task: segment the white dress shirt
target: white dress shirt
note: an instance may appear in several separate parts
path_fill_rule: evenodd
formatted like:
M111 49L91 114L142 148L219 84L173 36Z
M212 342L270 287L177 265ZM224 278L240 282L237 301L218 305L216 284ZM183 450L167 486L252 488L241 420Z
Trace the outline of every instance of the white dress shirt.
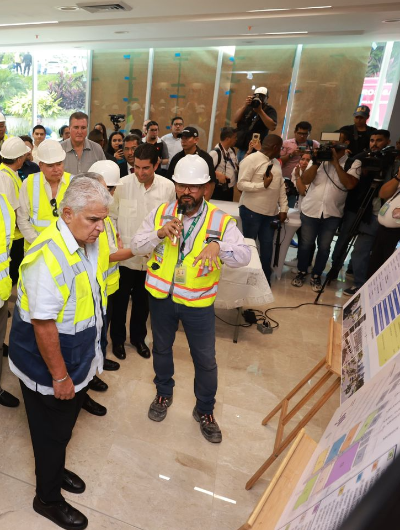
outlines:
M0 172L0 193L5 194L12 208L13 208L15 212L18 208L19 204L15 191L15 187L13 182L9 175L1 171Z
M179 152L182 151L181 139L179 138L175 138L172 133L170 133L161 137L161 141L162 139L166 144L168 149L169 157L169 161L172 160L173 156ZM163 168L168 169L169 163L167 165L163 166Z
M234 187L237 181L238 169L238 163L235 151L230 147L227 151L221 144L217 144L209 153L213 160L213 163L216 171L223 173L229 179L228 186L230 188ZM218 158L218 152L214 149L220 149L221 153L221 160L217 166Z
M141 225L146 216L155 208L165 202L174 202L176 197L175 188L173 182L155 173L152 185L147 190L144 184L140 184L134 173L121 178L122 185L117 187L113 197L113 201L110 207L110 217L117 219L117 226L124 248L130 248L130 244L131 240ZM147 270L147 259L140 256L135 256L127 260L120 262L120 265L131 269L140 270Z
M344 212L344 207L348 191L340 180L333 163L326 161L321 163L318 169L315 177L308 189L307 193L302 202L302 213L309 217L315 218L319 218L323 215L324 218L333 217L342 217ZM343 168L348 157L346 153L339 160L339 165Z
M63 299L54 281L43 257L41 256L32 263L22 269L22 276L28 299L30 319L45 320L56 320L59 313L63 307ZM101 347L101 333L103 322L100 288L96 278L96 274L98 258L98 239L95 243L86 245L86 256L84 250L80 248L65 222L60 218L57 222L58 227L68 249L71 254L78 252L90 280L95 308L96 330L96 342L95 355L87 376L83 382L75 386L75 393L87 386L94 376L97 370L102 374L104 358ZM44 395L54 395L53 387L39 385L28 377L15 366L9 358L10 369L27 387Z

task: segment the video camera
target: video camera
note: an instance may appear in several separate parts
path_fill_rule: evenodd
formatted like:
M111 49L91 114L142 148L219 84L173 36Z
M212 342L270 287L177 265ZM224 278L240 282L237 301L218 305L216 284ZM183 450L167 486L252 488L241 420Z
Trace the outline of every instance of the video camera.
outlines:
M348 148L346 144L334 143L333 142L340 142L340 133L332 133L322 132L321 135L321 142L326 142L314 151L316 151L315 155L316 161L320 162L327 161L331 161L333 158L332 148L338 151Z
M390 167L395 161L396 157L400 155L400 151L393 146L388 146L379 151L368 151L367 156L362 159L362 168L368 171L375 172L380 172L384 171Z
M111 114L110 116L109 114L110 120L114 126L114 131L119 131L121 127L119 124L125 121L125 115L123 114Z

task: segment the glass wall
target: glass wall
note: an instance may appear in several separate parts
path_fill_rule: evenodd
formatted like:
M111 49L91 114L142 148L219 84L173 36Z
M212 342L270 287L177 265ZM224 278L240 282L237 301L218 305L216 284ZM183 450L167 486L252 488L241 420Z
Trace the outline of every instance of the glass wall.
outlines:
M33 125L42 124L46 127L48 137L59 138L58 131L63 124L68 123L68 119L71 113L78 110L86 110L88 50L75 50L30 51L0 51L0 110L6 115L8 133L14 135L29 134ZM33 107L33 93L36 93L36 116Z

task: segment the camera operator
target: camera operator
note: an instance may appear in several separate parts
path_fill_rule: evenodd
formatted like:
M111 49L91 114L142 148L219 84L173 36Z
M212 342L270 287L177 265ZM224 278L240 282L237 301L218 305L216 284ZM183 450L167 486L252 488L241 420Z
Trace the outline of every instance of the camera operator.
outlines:
M243 235L254 240L258 238L260 246L260 258L263 270L269 283L271 279L271 264L273 252L274 227L270 224L276 219L277 213L281 224L287 218L288 205L284 181L282 176L281 165L278 159L282 145L282 138L274 133L264 138L261 151L248 155L239 166L239 178L237 187L242 193L239 204L239 209L243 227Z
M233 197L234 187L237 181L238 169L238 164L236 154L233 148L235 146L237 139L237 130L231 127L222 127L220 135L220 141L209 154L212 157L216 174L217 182L212 198L218 200L233 201Z
M314 150L313 165L302 174L300 178L302 183L309 186L307 193L302 202L301 221L301 231L302 235L298 252L298 273L292 282L293 286L302 287L304 283L311 253L317 239L318 249L310 280L313 291L318 292L322 290L321 275L325 268L330 252L330 246L343 214L345 201L348 191L356 186L358 182L357 177L348 174L344 169L345 163L348 157L346 151L349 141L345 133L340 132L339 142L332 141L331 160L319 161L318 152Z
M319 142L309 139L312 128L311 124L306 121L301 121L295 127L294 134L294 138L290 139L284 141L281 152L281 160L283 164L283 168L282 171L284 178L291 178L293 170L297 167L304 153L312 151L314 149L319 147Z
M233 122L237 123L238 134L238 138L236 146L239 150L237 155L239 163L243 159L248 149L253 133L260 133L260 143L269 132L276 130L277 120L277 113L274 107L268 104L269 93L267 87L260 87L255 90L253 95L247 97L243 106L236 111Z
M382 129L377 131L371 135L369 146L370 151L361 153L353 159L349 159L346 168L347 172L359 179L358 187L349 193L346 200L342 227L332 257L333 262L339 259L349 237L350 231L361 207L375 179L385 182L391 178L393 169L394 157L387 155L382 157L382 150L390 145L390 132ZM367 270L370 254L378 227L377 217L381 206L381 201L378 196L380 186L377 186L375 195L368 205L358 228L358 234L352 254L352 262L354 278L354 285L342 292L347 296L351 296L367 281ZM375 167L370 167L375 160Z
M373 245L368 267L367 275L367 279L371 277L384 263L394 252L400 239L400 168L391 180L382 185L379 192L379 198L387 201L381 208L378 215L378 222L379 224Z
M362 152L368 150L370 137L377 129L366 124L370 115L370 110L368 106L364 105L358 105L353 114L353 118L354 122L353 125L349 125L340 127L340 130L346 131L348 133L350 142L348 150L348 155L353 157Z

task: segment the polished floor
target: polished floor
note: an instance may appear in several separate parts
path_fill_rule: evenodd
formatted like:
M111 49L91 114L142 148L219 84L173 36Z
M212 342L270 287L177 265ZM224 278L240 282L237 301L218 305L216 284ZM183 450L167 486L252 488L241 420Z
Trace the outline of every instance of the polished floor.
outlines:
M261 426L262 419L282 398L326 353L329 320L334 312L332 307L310 305L294 310L278 310L271 314L281 326L270 335L262 335L255 327L241 328L238 344L232 342L233 328L217 319L216 331L219 384L215 414L223 433L223 443L215 445L208 442L201 436L198 423L192 418L193 398L193 368L184 332L178 331L175 349L176 384L173 404L164 422L156 424L147 418L148 407L155 394L151 360L142 359L133 348L127 346L127 358L118 372L105 372L102 377L110 386L105 394L90 394L108 409L108 414L101 418L81 412L68 449L67 467L80 475L87 483L87 490L81 495L65 494L69 501L88 516L90 530L126 530L134 528L145 530L237 530L246 520L277 469L277 462L249 492L245 490L245 483L272 452L277 421L266 427ZM50 530L58 527L33 512L32 505L35 479L33 457L23 402L17 410L0 407L0 530ZM281 280L273 282L274 306L291 306L315 300L315 295L308 284L299 289L291 286L292 273L286 266ZM306 431L317 440L320 436L340 401L337 392L307 426ZM341 304L348 299L342 297L342 290L350 285L341 273L340 279L327 288L320 301L327 304ZM3 387L21 398L19 385L4 358ZM234 323L235 311L217 311L219 317ZM295 416L297 421L309 410ZM295 255L291 248L289 258Z

